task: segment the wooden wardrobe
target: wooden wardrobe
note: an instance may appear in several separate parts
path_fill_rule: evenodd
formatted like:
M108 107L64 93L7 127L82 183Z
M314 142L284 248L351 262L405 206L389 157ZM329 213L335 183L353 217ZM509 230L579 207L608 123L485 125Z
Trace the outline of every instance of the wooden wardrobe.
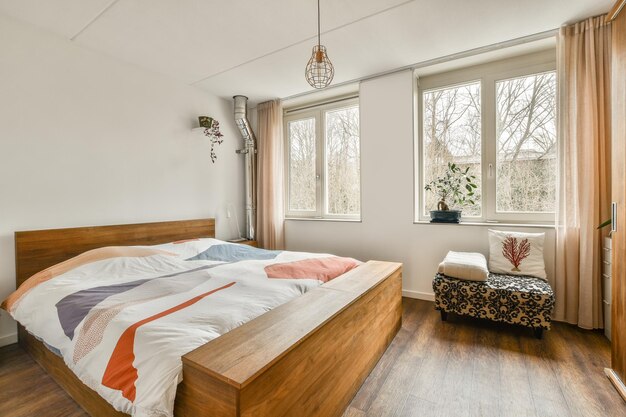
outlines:
M626 0L618 0L606 19L612 22L612 90L611 94L612 114L612 221L612 312L611 321L612 343L611 348L612 352L611 369L607 369L606 373L622 396L626 400L626 340L626 6Z

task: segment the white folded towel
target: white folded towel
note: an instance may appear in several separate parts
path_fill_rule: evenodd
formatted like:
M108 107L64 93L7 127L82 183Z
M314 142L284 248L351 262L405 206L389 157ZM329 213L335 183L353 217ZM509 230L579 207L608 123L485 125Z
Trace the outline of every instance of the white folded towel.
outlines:
M486 258L482 254L478 253L459 252L449 251L442 263L439 264L438 272L447 276L463 280L480 281L486 281L489 275Z

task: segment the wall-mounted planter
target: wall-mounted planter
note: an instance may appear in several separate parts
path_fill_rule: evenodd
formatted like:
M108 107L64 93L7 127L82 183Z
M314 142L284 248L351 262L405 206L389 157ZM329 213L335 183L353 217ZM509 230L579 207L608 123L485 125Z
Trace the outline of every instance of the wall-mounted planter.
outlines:
M216 163L217 156L215 150L215 145L220 145L223 141L223 134L220 132L219 123L216 119L208 116L199 116L198 119L200 127L192 129L194 131L201 130L206 137L210 139L211 145L210 155L212 163Z
M200 127L205 128L211 128L213 124L213 118L208 116L199 116L198 119Z
M430 213L431 219L431 223L459 223L461 218L461 210L431 210Z

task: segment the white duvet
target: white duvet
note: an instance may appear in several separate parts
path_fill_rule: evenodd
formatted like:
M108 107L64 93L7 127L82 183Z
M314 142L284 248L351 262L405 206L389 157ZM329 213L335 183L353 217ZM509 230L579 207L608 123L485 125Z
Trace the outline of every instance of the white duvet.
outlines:
M172 416L176 388L182 377L181 356L240 325L357 266L357 261L332 255L263 250L224 242L214 239L201 239L155 246L103 248L92 251L35 275L6 300L4 307L32 334L60 353L68 367L87 385L96 391L117 410L139 417Z

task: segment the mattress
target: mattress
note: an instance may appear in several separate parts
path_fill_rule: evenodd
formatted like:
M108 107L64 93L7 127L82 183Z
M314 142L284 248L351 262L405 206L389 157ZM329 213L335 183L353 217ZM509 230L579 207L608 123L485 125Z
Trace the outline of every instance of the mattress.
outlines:
M139 417L172 417L177 385L182 379L182 356L200 346L278 306L358 266L357 260L325 254L264 250L214 239L198 239L153 246L111 247L92 250L32 276L3 302L3 307L32 334L62 356L67 366L88 386L97 392L117 410Z

